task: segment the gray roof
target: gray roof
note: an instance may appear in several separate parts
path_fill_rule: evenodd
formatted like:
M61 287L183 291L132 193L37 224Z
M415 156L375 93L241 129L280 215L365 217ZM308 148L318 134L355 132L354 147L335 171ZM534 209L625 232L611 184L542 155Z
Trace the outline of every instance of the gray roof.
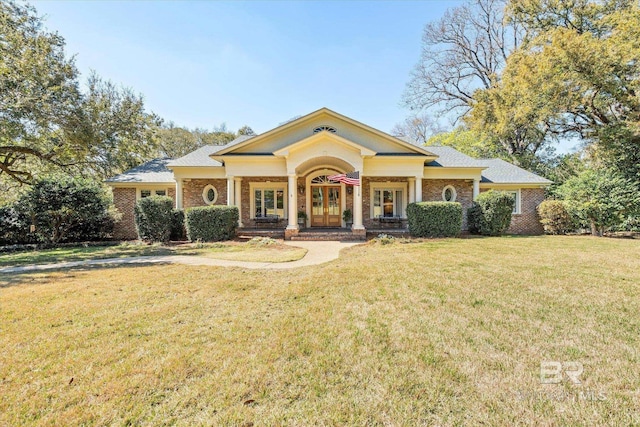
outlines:
M225 145L221 146L216 146L217 148L216 152L220 151L227 148L237 145L247 140L252 138L257 135L240 135L235 139L231 141Z
M226 148L236 145L253 137L254 136L242 135L224 145L206 145L184 156L174 160L169 163L169 167L200 167L221 166L223 164L211 158L210 156Z
M487 167L488 165L486 162L476 159L462 153L451 147L445 146L425 146L426 149L439 157L437 159L426 164L427 166L444 167Z
M173 172L167 168L167 164L172 160L168 158L164 158L160 159L155 159L106 180L106 182L113 183L163 183L174 182Z
M181 166L191 167L212 166L221 166L223 165L219 162L210 158L210 155L224 147L217 145L206 145L184 156L169 162L168 167Z
M510 183L551 184L551 181L503 160L495 158L493 159L480 159L480 161L490 167L482 172L482 183L495 183L506 184Z

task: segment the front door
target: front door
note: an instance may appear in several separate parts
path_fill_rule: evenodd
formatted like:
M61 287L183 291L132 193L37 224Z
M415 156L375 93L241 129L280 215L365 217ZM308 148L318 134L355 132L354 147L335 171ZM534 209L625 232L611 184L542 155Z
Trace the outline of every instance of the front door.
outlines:
M341 186L311 186L312 196L311 226L316 227L341 227Z

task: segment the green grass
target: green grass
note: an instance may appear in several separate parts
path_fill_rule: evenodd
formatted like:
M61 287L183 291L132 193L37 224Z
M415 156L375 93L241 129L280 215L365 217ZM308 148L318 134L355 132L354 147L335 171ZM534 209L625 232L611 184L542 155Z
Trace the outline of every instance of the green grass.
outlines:
M0 425L245 425L519 425L640 425L640 243L636 240L601 239L585 237L436 239L419 243L369 244L350 248L334 263L283 271L170 265L82 270L34 274L0 276ZM540 383L540 363L544 361L573 361L583 363L582 385Z
M221 243L201 244L185 244L174 246L166 246L157 244L151 245L135 243L127 243L107 246L69 247L35 251L30 251L0 254L0 267L17 266L97 259L118 258L161 255L192 255L229 260L242 261L269 262L284 262L293 261L304 257L307 251L301 248L296 248L282 244L262 245L251 242L225 242Z

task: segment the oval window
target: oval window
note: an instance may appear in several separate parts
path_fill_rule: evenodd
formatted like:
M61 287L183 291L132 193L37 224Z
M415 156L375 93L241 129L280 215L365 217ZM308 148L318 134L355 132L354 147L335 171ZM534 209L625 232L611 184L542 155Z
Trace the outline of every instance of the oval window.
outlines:
M204 202L208 205L214 204L216 202L217 198L217 191L213 185L207 185L204 189L202 194Z
M442 195L442 199L447 202L454 202L456 199L457 194L455 189L453 186L449 185L443 189Z

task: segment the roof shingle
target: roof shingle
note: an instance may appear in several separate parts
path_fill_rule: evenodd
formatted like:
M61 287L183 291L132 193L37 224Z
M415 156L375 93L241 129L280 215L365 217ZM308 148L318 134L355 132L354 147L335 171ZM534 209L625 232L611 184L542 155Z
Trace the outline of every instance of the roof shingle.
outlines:
M480 161L490 167L482 172L482 183L492 183L507 184L511 183L516 184L550 184L553 182L501 159L494 158L492 159L480 159Z
M471 157L458 151L452 147L444 146L428 146L425 148L440 157L431 162L427 163L427 166L444 167L476 167L480 168L488 166L487 163Z
M174 182L173 172L167 168L167 164L172 160L168 158L161 158L152 160L106 180L109 183L165 183Z

